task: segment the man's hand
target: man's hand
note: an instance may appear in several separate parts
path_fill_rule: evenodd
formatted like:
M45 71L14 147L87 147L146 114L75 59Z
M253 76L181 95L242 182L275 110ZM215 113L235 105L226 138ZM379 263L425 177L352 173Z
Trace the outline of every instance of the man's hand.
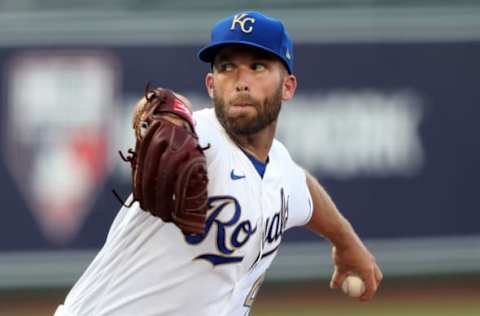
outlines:
M365 292L358 298L362 301L368 301L373 298L383 278L383 275L374 257L362 243L359 241L346 248L338 248L333 245L332 252L332 257L335 267L335 269L329 286L333 289L340 288L346 277L351 274L356 274L364 281L365 287Z

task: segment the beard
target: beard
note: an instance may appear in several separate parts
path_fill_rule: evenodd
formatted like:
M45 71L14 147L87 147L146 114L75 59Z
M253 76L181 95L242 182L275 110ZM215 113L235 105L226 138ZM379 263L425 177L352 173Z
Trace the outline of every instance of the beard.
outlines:
M251 135L257 133L268 126L277 119L281 109L282 97L282 87L280 86L272 96L268 97L262 102L254 99L246 93L238 95L227 104L223 98L217 94L216 90L213 91L213 99L216 116L221 124L229 134L244 136ZM228 108L236 103L246 103L255 108L256 110L256 115L244 114L233 117L228 115Z

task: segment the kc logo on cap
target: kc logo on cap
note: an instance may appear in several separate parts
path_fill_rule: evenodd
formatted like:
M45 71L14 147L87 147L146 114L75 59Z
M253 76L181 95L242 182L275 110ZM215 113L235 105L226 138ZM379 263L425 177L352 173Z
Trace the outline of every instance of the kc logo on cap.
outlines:
M230 29L231 30L235 30L237 23L240 27L241 31L245 33L249 33L253 31L253 25L255 22L255 18L251 17L249 17L247 13L241 13L243 14L238 14L233 17L232 22ZM248 22L250 23L248 27L247 28L246 23Z

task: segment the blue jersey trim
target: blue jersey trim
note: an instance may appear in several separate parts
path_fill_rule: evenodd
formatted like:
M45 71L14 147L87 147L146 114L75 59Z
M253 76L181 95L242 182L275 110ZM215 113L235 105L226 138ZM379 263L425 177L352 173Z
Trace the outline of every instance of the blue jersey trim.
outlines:
M267 160L265 163L259 160L252 155L244 151L243 151L252 163L258 173L262 179L266 170L267 165L269 161L269 158L267 158Z

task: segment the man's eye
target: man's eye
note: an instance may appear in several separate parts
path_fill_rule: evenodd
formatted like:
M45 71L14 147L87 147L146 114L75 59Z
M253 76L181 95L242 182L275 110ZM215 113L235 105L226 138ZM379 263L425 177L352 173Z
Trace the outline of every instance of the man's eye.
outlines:
M252 65L252 70L258 71L262 71L265 70L266 66L265 68L265 65L258 63L256 63Z
M233 65L230 63L222 63L220 66L220 70L223 71L231 71L233 69Z

